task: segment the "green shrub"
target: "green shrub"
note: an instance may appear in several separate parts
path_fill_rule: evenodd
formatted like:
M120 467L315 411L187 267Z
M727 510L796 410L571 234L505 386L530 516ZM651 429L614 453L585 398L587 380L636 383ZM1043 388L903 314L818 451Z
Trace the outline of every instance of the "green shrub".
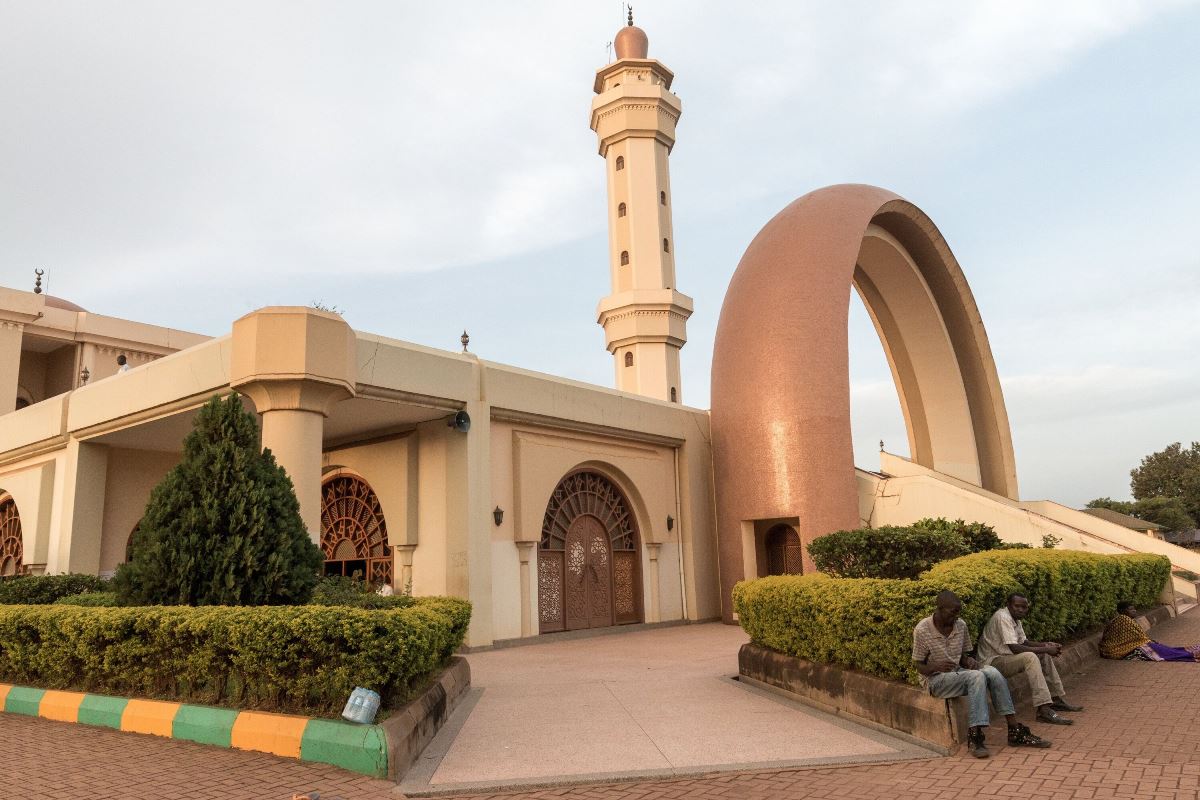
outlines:
M832 533L818 538L809 545L809 552L817 569L830 575L846 578L914 578L937 562L963 555L968 552L966 544L961 536L953 530L885 526L874 529L866 528Z
M394 707L409 698L462 643L470 618L470 604L454 598L419 598L410 608L382 611L320 606L83 608L67 606L0 606L0 681L38 687L306 714L337 714L356 685L378 690L386 707Z
M406 608L414 605L415 599L407 594L384 596L378 595L371 584L346 576L325 576L318 580L310 601L313 605L336 606L347 606L359 608L374 609Z
M109 589L109 582L93 575L71 573L58 575L21 576L0 582L0 604L44 605L54 603L60 598L81 593L105 591Z
M291 481L268 450L260 451L257 418L245 409L239 396L231 393L224 401L216 396L200 410L184 444L183 459L152 492L134 542L131 562L120 566L113 584L123 605L266 605L307 603L324 558L305 530Z
M992 614L1005 603L1010 592L1018 591L1028 595L1033 608L1024 625L1031 639L1067 641L1100 626L1113 615L1117 601L1128 599L1141 606L1155 605L1171 569L1168 558L1146 554L1107 556L1064 550L1026 549L988 551L940 563L915 580L849 579L820 575L772 577L738 583L732 595L740 623L755 644L812 661L857 669L886 678L918 683L918 675L911 665L912 630L918 621L934 611L936 593L949 588L963 600L963 616L975 640Z
M53 605L65 605L87 607L115 607L120 605L116 593L108 591L88 592L62 597L55 601Z
M913 529L923 530L953 532L960 536L964 540L968 554L1001 548L1003 543L992 527L984 523L976 522L969 523L961 519L951 521L944 518L924 518L910 525Z

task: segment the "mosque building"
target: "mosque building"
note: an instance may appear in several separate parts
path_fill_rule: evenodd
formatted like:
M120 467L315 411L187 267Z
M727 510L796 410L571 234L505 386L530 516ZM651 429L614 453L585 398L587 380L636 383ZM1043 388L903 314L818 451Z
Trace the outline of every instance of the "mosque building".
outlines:
M837 529L907 523L924 516L962 517L992 523L1006 540L1036 542L1051 532L1067 547L1097 552L1164 551L1178 565L1200 572L1199 555L1048 501L1020 501L1008 417L986 333L965 277L941 233L917 207L890 192L867 186L834 186L802 196L768 223L747 249L723 303L714 353L711 412L685 405L679 358L694 303L677 285L669 161L682 108L669 68L649 55L647 35L630 21L614 38L616 59L596 72L591 118L607 178L610 292L596 310L615 369L615 390L478 359L464 334L462 352L443 351L351 329L339 315L308 307L266 307L235 320L224 335L209 337L96 314L42 292L0 288L0 575L78 572L111 574L126 558L151 490L177 462L195 414L213 395L236 391L261 418L262 438L294 482L304 523L324 553L326 574L359 574L419 594L467 597L474 607L469 646L570 630L643 623L734 618L729 599L734 582L762 575L813 571L806 544ZM847 317L852 288L863 298L889 360L908 430L911 459L883 453L879 472L854 468L850 441Z

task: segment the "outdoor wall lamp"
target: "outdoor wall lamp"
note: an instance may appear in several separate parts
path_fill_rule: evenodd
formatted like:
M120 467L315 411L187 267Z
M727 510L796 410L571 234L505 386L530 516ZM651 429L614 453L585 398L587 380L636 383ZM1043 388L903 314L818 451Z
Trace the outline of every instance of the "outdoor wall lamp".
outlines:
M675 520L671 515L667 515L667 530L669 531L673 530Z
M498 506L492 511L493 515L494 521L497 527L501 525L503 521L504 512L503 509Z

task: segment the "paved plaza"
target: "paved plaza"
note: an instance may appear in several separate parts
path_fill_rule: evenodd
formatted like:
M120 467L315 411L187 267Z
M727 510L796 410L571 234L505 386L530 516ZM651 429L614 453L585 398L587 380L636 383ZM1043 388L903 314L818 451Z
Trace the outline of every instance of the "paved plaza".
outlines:
M1088 707L1071 728L1040 726L1036 729L1055 740L1055 748L1046 751L1006 748L1000 725L989 733L994 756L984 762L963 756L861 766L759 769L685 778L618 781L508 793L496 791L456 794L460 799L625 798L751 798L843 798L867 800L901 797L941 800L967 796L1071 799L1116 798L1194 799L1200 796L1200 758L1194 721L1200 689L1200 665L1100 662L1074 681L1072 698ZM138 735L5 714L0 715L0 746L13 795L34 800L209 798L289 800L293 792L319 791L323 800L381 800L401 797L392 785L325 766ZM1154 628L1155 638L1175 645L1200 641L1200 613L1193 612ZM507 653L530 659L542 645L470 656L488 680L488 662ZM640 633L588 640L624 647ZM781 722L779 713L765 712L762 725L768 734ZM543 753L527 752L528 762L537 763ZM624 670L616 660L602 669Z

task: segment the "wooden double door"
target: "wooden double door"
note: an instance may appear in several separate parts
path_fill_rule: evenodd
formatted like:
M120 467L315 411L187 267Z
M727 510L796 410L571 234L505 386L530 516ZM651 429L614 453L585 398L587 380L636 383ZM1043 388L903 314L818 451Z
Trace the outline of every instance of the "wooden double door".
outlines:
M569 477L570 485L552 499L543 528L543 539L538 552L539 629L542 633L626 624L640 621L640 587L638 557L633 519L624 500L608 480L595 473L581 473Z

